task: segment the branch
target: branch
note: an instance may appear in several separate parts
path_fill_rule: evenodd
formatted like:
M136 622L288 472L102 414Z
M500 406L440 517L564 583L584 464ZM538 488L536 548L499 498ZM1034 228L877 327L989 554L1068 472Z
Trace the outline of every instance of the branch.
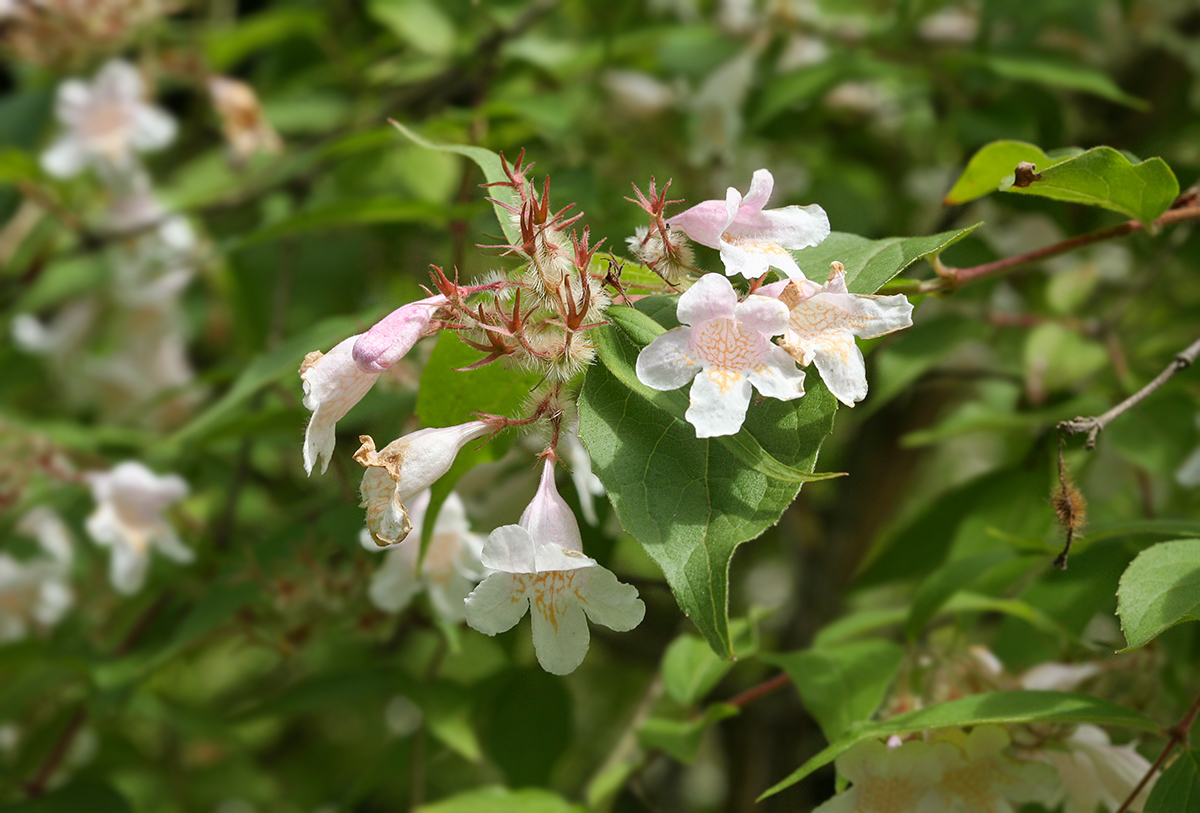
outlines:
M1190 729L1200 711L1200 697L1198 697L1179 722L1168 730L1169 737L1167 742L1159 756L1139 782L1130 793L1116 813L1126 813L1156 772L1160 770L1168 757L1176 746L1187 741Z
M1154 379L1138 391L1100 416L1088 417L1077 417L1072 420L1062 422L1058 425L1059 431L1068 434L1088 433L1084 449L1093 450L1099 433L1110 423L1135 406L1159 388L1178 372L1191 366L1200 354L1200 338L1174 357L1168 366Z
M1147 230L1140 221L1131 220L1123 223L1101 229L1027 252L976 266L961 268L943 266L933 262L939 276L933 280L888 287L888 293L922 294L954 291L965 284L1011 272L1049 258L1061 255L1085 246ZM1189 198L1182 198L1185 204L1167 211L1153 222L1151 232L1158 232L1162 227L1191 221L1200 220L1200 202Z

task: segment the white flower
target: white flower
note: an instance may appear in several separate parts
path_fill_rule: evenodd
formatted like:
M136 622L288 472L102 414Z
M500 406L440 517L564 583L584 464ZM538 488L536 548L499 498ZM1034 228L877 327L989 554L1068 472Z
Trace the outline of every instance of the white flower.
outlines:
M110 575L112 584L120 593L133 594L144 585L151 547L157 547L162 554L180 563L190 562L194 557L193 552L183 544L176 532L161 515L164 510L185 497L189 491L187 485L179 475L158 476L138 461L126 461L107 472L94 472L86 475L98 508L86 520L87 531L98 544L112 548Z
M45 628L55 625L73 605L74 595L68 581L69 570L73 556L70 533L62 519L49 508L37 507L26 513L16 525L17 532L37 539L46 556L20 561L5 553L0 553L0 644L25 637L31 625Z
M555 488L553 465L548 459L544 464L539 489L516 525L503 526L494 530L485 543L481 562L494 571L466 599L466 619L471 628L492 636L512 628L530 609L535 653L542 668L554 674L568 674L578 667L588 650L590 635L586 619L618 631L627 631L639 625L646 610L634 587L619 583L613 574L582 553L578 522Z
M422 429L399 438L377 452L371 436L360 436L362 445L353 457L367 469L361 484L362 506L366 508L367 526L379 546L386 546L402 542L413 527L406 504L427 489L450 469L459 451L468 443L489 433L492 429L483 422L474 421L450 427Z
M1095 813L1097 806L1102 805L1109 811L1117 810L1152 765L1131 746L1113 746L1105 730L1093 725L1083 723L1062 744L1062 749L1047 747L1034 754L1034 758L1047 762L1057 772L1061 783L1049 806L1055 807L1063 803L1062 813ZM1140 812L1154 783L1153 779L1143 790L1129 810Z
M56 104L56 116L67 129L40 157L45 172L63 179L78 174L85 166L94 165L102 171L124 172L131 168L133 151L152 151L163 147L174 139L176 123L164 110L144 103L142 78L133 65L120 60L111 60L103 66L90 85L78 79L66 81L59 86Z
M636 376L645 385L663 391L679 388L694 378L686 418L695 428L699 438L736 434L744 420L753 385L762 395L790 401L803 395L804 374L784 350L769 340L788 329L788 309L781 300L754 295L739 303L729 279L717 274L706 274L679 298L677 314L682 325L657 337L640 352L636 363Z
M878 740L868 740L853 747L836 760L837 773L854 783L850 788L816 808L812 813L949 813L952 809L937 788L937 783L943 778L944 768L937 752L955 747L947 743L929 743L919 740L910 741L891 747Z
M842 403L851 407L866 396L868 390L864 357L855 342L855 337L874 338L912 325L912 306L904 295L876 296L850 294L845 285L844 267L839 263L832 263L833 269L826 284L821 288L808 281L775 283L761 289L766 295L778 295L790 308L788 325L780 346L804 366L814 362L829 391Z
M804 275L788 250L816 246L830 234L828 218L821 206L789 206L781 209L763 210L773 190L773 176L764 168L754 173L750 189L745 198L733 187L728 189L726 199L705 201L668 220L669 225L680 229L696 242L719 250L728 276L741 275L751 279L760 277L775 266L794 279L804 279Z
M368 593L373 604L385 612L398 613L407 607L418 592L424 587L436 612L449 623L459 623L465 618L465 598L483 576L480 558L483 542L482 536L471 532L462 499L452 491L439 510L418 574L420 540L413 535L388 550L385 562L372 578ZM432 493L426 489L406 506L413 529L421 530ZM363 547L372 551L381 551L368 529L364 529L361 540Z
M1013 759L1003 752L1012 742L1005 728L995 725L976 726L968 735L957 728L939 732L936 742L951 743L955 748L936 748L934 752L942 764L943 773L936 786L953 809L967 813L1014 813L1024 803L1049 801L1055 778L1053 771L1041 763Z
M605 489L599 478L593 472L590 456L580 439L578 433L578 419L560 435L559 448L566 463L570 468L571 478L576 489L584 519L590 525L596 525L598 521L594 497L605 495Z

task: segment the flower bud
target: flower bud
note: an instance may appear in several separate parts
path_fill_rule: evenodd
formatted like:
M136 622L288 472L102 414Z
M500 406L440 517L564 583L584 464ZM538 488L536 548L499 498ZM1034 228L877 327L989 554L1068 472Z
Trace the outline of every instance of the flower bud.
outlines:
M424 336L437 309L448 301L445 296L438 295L407 304L391 313L358 338L353 347L352 355L357 368L365 373L381 373L408 353L419 339Z

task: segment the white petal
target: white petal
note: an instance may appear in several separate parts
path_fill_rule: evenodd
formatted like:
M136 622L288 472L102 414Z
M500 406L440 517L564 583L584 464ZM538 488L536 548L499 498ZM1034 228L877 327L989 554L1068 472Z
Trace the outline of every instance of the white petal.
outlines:
M300 373L305 394L303 402L305 407L313 411L305 436L304 461L306 472L310 474L318 458L322 461L321 473L326 472L335 444L335 424L355 406L379 378L379 374L364 373L357 368L351 356L351 350L358 336L354 335L341 342L327 354L311 353L301 366Z
M694 242L712 248L718 248L720 236L729 220L726 209L726 200L709 200L701 203L667 220L671 227L681 230Z
M776 336L785 332L788 328L790 313L786 305L780 300L764 296L752 295L736 306L734 316L739 322L768 336Z
M74 79L62 82L57 89L55 104L55 114L59 121L69 127L74 128L81 119L92 102L93 94L91 88L81 80Z
M750 187L742 202L741 211L746 213L761 212L769 200L773 190L773 176L767 169L763 168L754 172Z
M596 566L579 575L586 580L581 591L584 611L591 621L619 632L629 631L639 625L645 616L645 605L638 597L638 591L632 586L619 582L614 574L602 567Z
M143 92L143 84L141 76L137 68L128 62L118 59L112 59L105 63L95 78L93 85L94 92L98 97L107 101L131 101L140 99Z
M416 574L416 539L410 539L397 547L390 549L381 568L374 574L368 589L368 595L374 605L384 612L398 613L407 607L421 588L421 583Z
M868 390L864 358L853 337L847 333L837 333L823 337L822 341L815 346L813 355L816 366L829 391L842 403L850 407L865 398Z
M805 373L797 368L795 360L780 347L771 345L764 363L761 367L749 371L748 378L761 395L782 400L791 400L803 396L805 392L804 387Z
M154 541L159 550L167 557L179 563L189 563L194 560L195 556L194 552L184 544L174 530L164 524Z
M175 120L162 109L147 105L140 105L134 110L130 141L133 147L139 151L152 151L160 149L171 143L175 138L177 127Z
M731 317L738 302L738 296L727 278L719 274L704 274L692 286L680 296L677 308L677 317L682 324L693 326L712 319Z
M46 173L57 178L70 178L77 174L86 166L89 156L80 141L73 134L67 134L56 140L40 157L41 166Z
M637 379L647 386L660 391L669 391L681 387L693 378L700 369L697 358L689 353L689 346L692 327L680 327L668 331L660 335L639 352L635 367Z
M110 564L110 579L112 584L117 591L127 595L131 595L139 591L144 584L149 562L149 556L147 552L138 552L131 545L117 543L112 546L112 556Z
M471 592L465 603L465 614L468 625L480 632L492 636L510 629L517 624L531 604L525 594L524 582L529 576L498 572L490 575Z
M537 660L544 670L552 674L563 675L573 672L582 662L589 648L590 635L583 609L569 589L554 590L552 596L543 594L540 600L530 597L533 640ZM580 578L583 574L574 573L574 579Z
M793 279L804 279L804 275L790 252L768 238L761 238L730 234L722 237L720 248L720 255L725 267L725 273L729 276L736 276L740 275L749 279L755 279L764 275L773 267L778 268Z
M728 229L732 234L771 241L786 249L796 250L817 245L829 236L831 231L827 213L819 206L814 204L806 206L791 206L754 213L743 208L734 224Z
M537 566L535 555L535 541L527 529L519 525L500 526L493 530L486 540L481 556L481 563L489 569L509 573L527 574L536 572Z
M413 527L405 506L400 498L396 484L384 469L371 466L364 474L360 489L362 499L360 505L366 509L366 522L368 528L378 543L382 546L403 542L409 535Z
M535 549L536 570L539 574L551 572L559 572L577 570L597 566L595 560L588 557L580 551L563 547L556 544L539 544Z
M690 404L684 418L695 427L698 438L704 438L734 434L739 431L744 421L751 395L751 383L745 373L736 371L706 370L695 378L690 391Z

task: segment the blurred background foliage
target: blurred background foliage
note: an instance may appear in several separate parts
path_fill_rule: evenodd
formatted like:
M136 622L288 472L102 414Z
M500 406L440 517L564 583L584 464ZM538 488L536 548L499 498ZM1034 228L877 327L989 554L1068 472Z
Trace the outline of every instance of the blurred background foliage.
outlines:
M364 586L378 560L360 550L353 438L367 429L392 438L415 425L421 352L408 359L343 422L331 472L305 480L299 456L305 412L295 371L307 351L327 348L418 293L431 263L473 279L507 262L490 249L498 229L474 164L406 142L386 121L393 118L437 142L470 143L535 161L558 206L575 203L594 236L619 253L643 214L623 199L654 177L692 204L771 168L778 202L819 202L837 230L875 238L986 224L942 261L972 266L1120 221L1109 212L1002 194L954 208L941 201L973 151L995 139L1019 139L1047 148L1107 144L1139 157L1162 156L1187 188L1200 171L1200 12L1190 0L764 0L562 0L369 0L365 3L106 0L108 7L139 10L110 30L30 43L7 21L0 87L0 314L49 316L106 284L105 242L90 226L106 204L89 178L52 182L36 166L53 133L54 87L119 53L140 63L181 128L175 144L147 159L161 198L201 233L201 271L184 296L188 353L197 372L182 409L165 417L147 403L118 414L67 398L44 361L0 343L0 464L5 548L28 544L12 531L21 508L51 503L78 529L90 508L83 490L63 487L46 461L61 454L83 469L134 457L187 478L193 493L175 515L200 560L187 569L156 562L147 590L122 599L105 584L106 561L92 545L77 545L76 609L52 632L0 648L0 723L0 800L15 804L61 743L67 747L53 774L97 810L181 811L450 810L806 810L833 793L832 771L755 807L752 800L825 744L821 730L790 688L745 706L679 751L636 733L648 717L684 722L703 699L726 700L774 674L750 647L691 697L663 692L660 667L667 644L689 630L653 565L609 524L585 530L589 552L639 587L649 611L639 630L616 638L597 629L587 663L566 680L536 670L525 638L440 629L426 607L392 618L371 607ZM1002 550L962 583L974 594L1016 600L1036 616L968 606L927 619L909 642L910 669L953 665L968 644L987 644L1014 673L1042 661L1100 657L1123 644L1114 617L1116 580L1135 553L1196 515L1200 493L1175 475L1197 444L1200 384L1185 374L1102 435L1097 453L1068 452L1095 528L1062 574L1047 567L1061 541L1047 500L1054 481L1055 421L1103 411L1157 373L1200 325L1199 243L1188 227L1099 245L919 303L914 327L868 352L872 394L853 411L842 410L819 465L851 476L806 486L779 526L734 560L732 613L753 619L757 650L783 653L807 647L837 619L841 637L900 629L917 586L947 563ZM1167 722L1190 704L1196 632L1180 627L1149 650L1109 661L1104 693ZM285 149L233 161L202 83L217 73L252 85ZM478 529L512 521L534 485L532 471L500 462L459 482ZM438 801L489 784L543 790L462 803Z

